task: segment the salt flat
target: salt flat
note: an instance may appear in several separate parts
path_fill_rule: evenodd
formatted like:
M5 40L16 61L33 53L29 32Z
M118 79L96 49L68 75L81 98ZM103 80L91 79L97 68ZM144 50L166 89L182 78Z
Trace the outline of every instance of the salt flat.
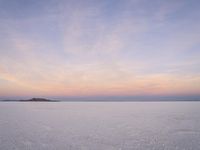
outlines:
M0 102L0 150L196 150L200 149L200 102L51 102Z

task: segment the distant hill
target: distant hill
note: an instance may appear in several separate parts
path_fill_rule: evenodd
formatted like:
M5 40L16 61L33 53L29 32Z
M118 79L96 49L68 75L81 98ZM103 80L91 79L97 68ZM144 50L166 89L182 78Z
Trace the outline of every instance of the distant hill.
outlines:
M30 98L32 99L22 100L3 100L1 101L8 102L14 101L21 102L58 102L58 100L53 100L42 98Z

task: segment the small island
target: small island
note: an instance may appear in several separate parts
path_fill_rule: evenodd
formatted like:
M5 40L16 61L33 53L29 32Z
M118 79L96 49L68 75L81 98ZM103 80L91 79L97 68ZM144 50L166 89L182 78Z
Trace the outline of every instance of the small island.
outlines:
M1 101L8 102L14 101L21 102L58 102L58 100L53 100L42 98L30 98L32 99L22 100L3 100Z

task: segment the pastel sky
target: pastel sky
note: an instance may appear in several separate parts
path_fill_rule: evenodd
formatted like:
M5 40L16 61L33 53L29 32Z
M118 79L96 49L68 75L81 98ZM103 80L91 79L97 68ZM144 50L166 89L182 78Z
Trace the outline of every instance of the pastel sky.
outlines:
M35 96L50 97L85 96L127 96L150 95L159 95L163 96L176 95L184 96L185 95L200 95L200 0L0 0L0 98L11 97L31 97Z

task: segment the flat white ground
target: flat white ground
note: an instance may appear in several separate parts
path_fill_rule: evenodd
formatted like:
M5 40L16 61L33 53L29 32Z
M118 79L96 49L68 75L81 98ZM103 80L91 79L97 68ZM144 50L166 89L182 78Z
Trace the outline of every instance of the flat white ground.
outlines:
M0 102L0 150L196 150L200 149L200 102L49 102Z

